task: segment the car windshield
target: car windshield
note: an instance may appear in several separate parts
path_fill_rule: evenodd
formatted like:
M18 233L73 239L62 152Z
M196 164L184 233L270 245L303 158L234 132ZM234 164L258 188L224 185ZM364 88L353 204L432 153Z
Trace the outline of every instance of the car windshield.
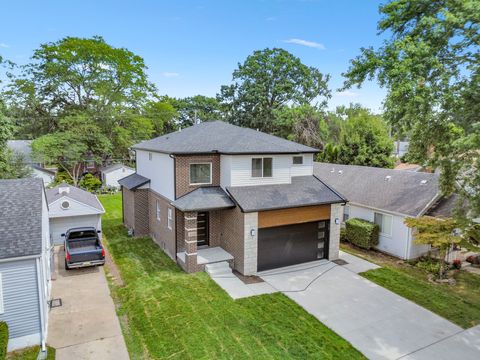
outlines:
M69 235L69 239L78 239L82 238L95 237L96 235L96 231L92 230L86 230L84 231L80 231L70 232Z

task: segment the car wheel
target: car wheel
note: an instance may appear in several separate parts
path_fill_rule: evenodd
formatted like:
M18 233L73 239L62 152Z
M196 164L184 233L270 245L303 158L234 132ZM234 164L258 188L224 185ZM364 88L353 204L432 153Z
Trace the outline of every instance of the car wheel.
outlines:
M71 269L69 267L66 260L65 261L65 270L67 270L67 271Z

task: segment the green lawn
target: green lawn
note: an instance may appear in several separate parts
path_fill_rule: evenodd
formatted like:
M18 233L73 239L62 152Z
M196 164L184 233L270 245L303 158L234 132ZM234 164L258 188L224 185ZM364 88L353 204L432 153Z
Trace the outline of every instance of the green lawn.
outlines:
M349 246L341 245L343 250L379 264L382 268L361 273L362 276L410 300L464 328L468 328L480 324L480 276L462 271L458 271L453 275L456 280L456 285L440 284L434 284L428 281L426 272L418 268L373 251L367 251Z
M161 358L192 359L242 359L246 358L269 359L288 358L357 359L365 358L347 342L306 312L283 294L265 295L234 301L204 273L186 274L148 238L134 239L128 237L121 223L121 198L118 194L100 197L107 212L103 219L103 230L111 253L125 283L122 288L111 285L131 359Z
M40 350L40 346L34 346L32 347L13 352L7 354L7 360L36 360ZM48 347L47 356L46 360L55 360L55 349L50 347Z

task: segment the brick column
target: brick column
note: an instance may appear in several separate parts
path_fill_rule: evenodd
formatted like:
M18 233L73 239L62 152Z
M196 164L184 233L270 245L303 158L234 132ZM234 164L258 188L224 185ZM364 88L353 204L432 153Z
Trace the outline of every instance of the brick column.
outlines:
M187 272L189 273L197 271L197 212L184 212L184 230L185 252L185 267Z

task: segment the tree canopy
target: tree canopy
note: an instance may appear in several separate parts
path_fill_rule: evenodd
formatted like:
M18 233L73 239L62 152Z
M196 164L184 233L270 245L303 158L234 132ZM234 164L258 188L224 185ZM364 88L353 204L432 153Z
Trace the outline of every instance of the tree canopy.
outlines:
M344 87L359 86L369 79L377 79L380 85L386 88L388 93L385 102L385 117L396 133L411 128L410 159L427 166L437 167L442 170L442 189L445 195L454 191L456 181L462 185L456 191L461 191L469 200L472 216L480 214L480 121L478 116L480 108L480 2L476 0L437 0L391 0L380 7L381 19L378 25L379 30L390 35L379 48L362 48L359 56L354 59L345 75L347 79Z

